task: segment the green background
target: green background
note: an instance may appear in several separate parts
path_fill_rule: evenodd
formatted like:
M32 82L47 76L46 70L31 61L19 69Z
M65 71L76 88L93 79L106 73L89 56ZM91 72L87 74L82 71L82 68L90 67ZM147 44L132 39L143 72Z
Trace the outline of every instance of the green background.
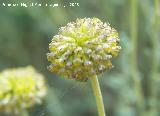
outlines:
M1 71L7 68L16 67L20 67L32 65L40 72L44 74L48 85L48 93L42 105L38 105L28 110L31 116L98 116L95 101L89 80L87 83L77 82L76 81L58 77L58 76L49 72L46 68L49 63L46 58L46 54L48 51L48 45L53 37L58 31L61 26L65 26L69 22L73 21L77 18L91 17L96 17L100 19L104 22L109 22L119 33L122 49L120 54L117 58L113 59L114 68L102 74L99 79L104 101L105 108L107 116L159 116L160 114L160 62L160 54L159 50L160 38L159 31L160 33L160 12L159 3L155 4L155 2L160 0L28 0L11 0L13 1L5 0L1 0L0 3L0 69ZM22 3L20 2L28 3L58 3L62 5L66 5L66 7L31 7L27 8L21 7L5 7L1 4L4 3ZM80 6L69 7L69 2L78 2Z

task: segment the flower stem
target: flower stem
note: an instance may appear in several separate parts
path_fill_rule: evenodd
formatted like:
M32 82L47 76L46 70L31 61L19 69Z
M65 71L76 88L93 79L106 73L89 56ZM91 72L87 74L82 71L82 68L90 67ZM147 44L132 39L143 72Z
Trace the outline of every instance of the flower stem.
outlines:
M96 75L92 77L91 80L92 87L96 100L98 110L99 116L105 116L105 112L104 107L103 100L101 92L100 87L97 76Z
M149 115L158 115L158 100L159 102L158 93L159 89L157 85L159 75L158 77L158 67L159 63L158 60L159 62L158 55L159 50L158 48L159 44L158 43L158 35L159 31L158 33L159 27L158 23L159 13L159 5L160 1L158 0L154 0L154 7L152 27L152 60L151 73L151 77L149 79L150 84L149 97L148 102L149 100Z
M130 32L132 41L132 45L131 62L131 71L133 83L135 95L137 99L136 104L137 109L138 113L138 114L142 116L143 115L144 107L144 101L141 82L139 75L137 56L138 40L138 26L137 28L138 22L138 0L131 0L130 3L131 7L130 12Z

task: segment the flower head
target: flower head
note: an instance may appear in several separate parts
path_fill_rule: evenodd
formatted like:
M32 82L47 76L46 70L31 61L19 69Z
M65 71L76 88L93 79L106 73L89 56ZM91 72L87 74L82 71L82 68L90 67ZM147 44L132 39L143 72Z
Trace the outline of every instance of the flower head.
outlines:
M119 40L117 31L115 29L111 28L109 24L101 22L98 18L85 18L83 19L78 19L74 22L68 23L65 27L61 27L58 34L54 36L49 46L50 53L47 54L48 61L52 62L51 63L51 65L47 67L50 71L58 74L65 77L72 78L73 78L80 81L85 81L90 77L94 75L97 75L112 67L111 58L117 56L121 48L122 47L118 46Z
M10 69L2 71L2 72L0 75L0 111L8 112L12 113L13 111L14 113L20 111L18 110L23 110L37 103L41 103L42 100L41 100L46 94L46 88L43 76L41 74L37 73L33 67L30 66L25 68Z

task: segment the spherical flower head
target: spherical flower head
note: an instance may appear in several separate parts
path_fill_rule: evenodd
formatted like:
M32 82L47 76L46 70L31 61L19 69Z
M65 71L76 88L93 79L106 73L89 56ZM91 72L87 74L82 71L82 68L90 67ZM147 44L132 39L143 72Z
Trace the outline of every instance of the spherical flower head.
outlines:
M46 88L44 78L42 75L37 72L36 71L33 67L29 66L28 67L22 68L12 69L4 70L0 75L0 111L11 113L18 113L18 111L23 110L27 108L32 106L37 103L41 103L42 102L42 98L46 95Z
M117 56L121 48L118 44L119 44L119 39L117 31L113 28L111 28L109 24L101 22L98 18L85 18L83 19L78 19L74 22L68 23L65 27L61 27L58 34L54 36L49 46L50 53L47 54L47 60L51 62L50 66L48 66L49 71L56 73L61 76L71 78L73 78L80 81L86 81L86 80L94 75L97 75L112 67L111 59L116 56Z

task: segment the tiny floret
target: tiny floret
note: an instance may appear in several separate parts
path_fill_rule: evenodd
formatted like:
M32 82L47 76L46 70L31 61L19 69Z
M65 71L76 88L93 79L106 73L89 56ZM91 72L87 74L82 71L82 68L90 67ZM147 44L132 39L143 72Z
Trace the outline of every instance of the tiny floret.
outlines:
M94 75L97 75L112 67L111 59L116 56L117 56L121 48L118 44L119 44L119 39L117 31L113 28L107 23L105 23L101 22L98 18L86 18L82 19L78 19L74 22L68 23L65 27L61 27L58 34L54 36L50 44L49 45L49 51L50 51L47 55L47 59L52 63L48 66L48 70L57 74L63 77L74 78L75 80L82 81L86 81L86 80Z

